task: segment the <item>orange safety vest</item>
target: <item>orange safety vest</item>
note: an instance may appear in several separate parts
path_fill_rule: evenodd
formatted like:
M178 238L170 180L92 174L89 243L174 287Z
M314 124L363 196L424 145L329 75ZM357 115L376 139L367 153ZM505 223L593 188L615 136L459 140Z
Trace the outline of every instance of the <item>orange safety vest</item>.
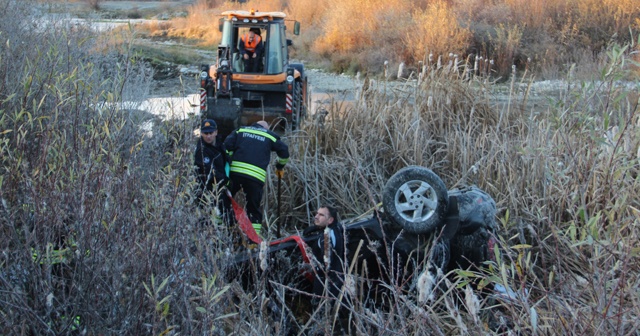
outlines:
M251 52L255 52L256 48L261 41L261 37L259 35L255 34L252 42L249 41L249 33L246 33L242 38L244 45L245 50Z

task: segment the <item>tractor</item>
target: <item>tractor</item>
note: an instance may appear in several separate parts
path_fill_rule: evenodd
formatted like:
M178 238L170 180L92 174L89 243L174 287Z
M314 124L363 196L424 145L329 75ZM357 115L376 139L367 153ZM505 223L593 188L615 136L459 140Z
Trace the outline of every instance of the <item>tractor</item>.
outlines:
M286 19L286 14L281 12L262 12L252 11L224 11L219 20L219 28L222 33L221 41L218 47L216 64L212 65L202 65L200 77L200 108L202 117L215 120L218 125L219 134L224 137L238 127L251 124L262 119L270 123L272 128L283 132L297 129L307 113L308 98L307 89L308 85L303 63L290 63L288 47L292 45L292 41L287 38L287 21L293 23L293 33L299 36L300 22ZM246 70L242 57L242 37L251 32L259 36L262 44L262 52L257 55L257 69Z

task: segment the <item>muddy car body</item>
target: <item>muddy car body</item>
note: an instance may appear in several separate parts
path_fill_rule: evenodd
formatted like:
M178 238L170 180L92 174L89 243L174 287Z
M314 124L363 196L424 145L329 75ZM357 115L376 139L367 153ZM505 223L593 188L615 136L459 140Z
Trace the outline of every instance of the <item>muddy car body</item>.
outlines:
M360 283L359 287L378 290L377 284L393 284L395 288L412 289L415 285L417 274L425 271L444 274L455 268L479 267L483 262L491 259L496 227L496 204L492 197L478 187L469 187L447 190L441 179L428 168L411 166L400 170L389 179L383 191L383 209L363 218L343 222L348 265L345 269ZM261 257L258 249L235 254L233 269L240 272L241 278L250 283L250 277L266 271L280 282L304 290L308 289L313 278L309 265L312 255L307 246L318 239L321 231L309 236L293 235L268 243L268 247Z

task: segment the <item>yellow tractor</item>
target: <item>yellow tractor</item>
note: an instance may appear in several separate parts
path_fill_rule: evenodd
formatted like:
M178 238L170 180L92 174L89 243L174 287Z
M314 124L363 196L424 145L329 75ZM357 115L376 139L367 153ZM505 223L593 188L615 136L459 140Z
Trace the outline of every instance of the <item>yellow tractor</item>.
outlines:
M292 41L287 38L287 21L293 23L293 34L299 35L300 25L298 21L286 20L286 14L279 12L262 12L252 11L226 11L221 14L219 25L222 36L218 49L216 63L212 65L202 65L200 77L200 107L202 117L213 119L217 122L220 135L225 136L236 128L261 120L267 120L274 128L284 131L297 129L307 113L307 78L302 63L290 63L288 47L292 45ZM249 69L245 50L249 47L254 50L255 56L251 55L253 63ZM246 42L248 36L251 43Z

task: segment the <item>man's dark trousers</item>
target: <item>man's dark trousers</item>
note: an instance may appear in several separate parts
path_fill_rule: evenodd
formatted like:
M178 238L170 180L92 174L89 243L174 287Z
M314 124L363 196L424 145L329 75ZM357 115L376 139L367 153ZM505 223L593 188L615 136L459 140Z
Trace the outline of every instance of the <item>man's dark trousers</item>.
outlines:
M232 184L231 192L233 196L241 189L243 189L246 196L246 207L249 218L252 223L262 223L262 213L260 210L260 206L263 195L263 190L264 184L253 179L244 177L243 175L231 173L230 177Z

